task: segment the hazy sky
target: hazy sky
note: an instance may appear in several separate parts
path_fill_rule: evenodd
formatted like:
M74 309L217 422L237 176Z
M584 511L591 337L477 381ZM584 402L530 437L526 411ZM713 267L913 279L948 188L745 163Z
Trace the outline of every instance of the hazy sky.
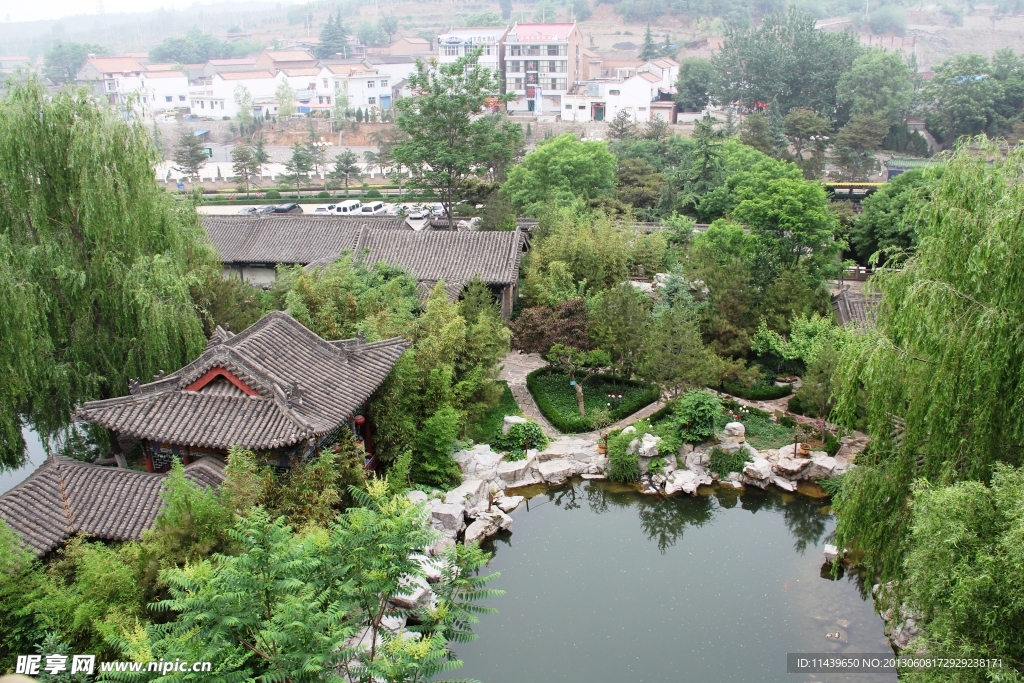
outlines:
M97 15L98 5L101 1L103 12L109 14L145 12L155 10L161 7L182 9L188 6L203 4L213 4L212 0L185 0L177 2L164 0L0 0L0 20L7 22L50 20L76 15ZM293 0L281 0L282 4L292 4ZM225 0L217 0L217 4L225 4ZM240 2L245 0L226 0Z

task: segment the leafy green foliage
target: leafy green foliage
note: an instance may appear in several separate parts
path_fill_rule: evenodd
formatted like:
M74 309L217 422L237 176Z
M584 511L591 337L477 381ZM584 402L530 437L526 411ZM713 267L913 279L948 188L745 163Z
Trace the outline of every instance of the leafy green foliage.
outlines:
M410 474L411 478L417 482L444 489L452 488L461 483L462 477L458 466L451 457L459 431L461 416L452 406L447 404L442 406L423 421L414 442L416 455Z
M725 391L731 395L750 400L773 400L784 397L792 393L792 387L788 385L780 386L773 383L768 383L760 381L752 385L748 386L732 382L725 382L721 385Z
M56 41L44 55L44 75L55 82L61 83L74 81L79 71L89 55L104 56L108 53L102 45L85 43Z
M335 15L329 15L327 21L322 28L319 37L320 39L313 51L315 57L319 59L335 58L338 53L344 57L348 55L347 28L342 24L340 11Z
M620 483L632 483L638 481L641 473L638 456L635 451L630 452L629 445L637 436L637 432L624 433L620 432L610 435L607 441L607 454L609 462L606 471L607 477L612 481Z
M1015 219L1024 206L1024 190L1016 180L1024 167L1024 153L1014 149L1004 158L984 141L975 141L984 148L981 154L964 145L950 158L920 222L917 252L902 270L877 276L882 295L877 324L845 346L833 384L836 389L834 414L841 423L852 426L863 408L873 448L848 475L836 511L839 516L837 543L866 551L866 562L878 579L901 578L910 529L908 506L914 481L923 479L942 487L961 481L987 481L998 462L1019 465L1024 426L1019 411L1007 409L1024 394L1021 375L1022 292L1015 274L1023 236Z
M500 429L491 442L492 448L509 452L505 460L514 461L525 459L528 449L544 449L550 441L535 421L528 422L514 424L510 427L507 435L502 435Z
M1024 596L1019 578L1024 562L1024 471L999 465L995 467L990 486L974 480L941 487L921 483L914 490L909 551L904 564L907 575L911 606L922 615L922 636L910 646L915 652L926 651L934 657L964 657L977 653L1018 663L1024 653L1024 635L1018 625L1024 617ZM955 674L933 670L910 670L900 674L915 682L991 680L985 672L973 671Z
M574 134L569 133L541 142L535 150L526 155L522 162L509 170L508 177L501 190L502 194L526 215L538 216L545 207L570 205L578 199L592 199L611 192L614 187L616 162L615 158L608 150L606 143L599 141L580 141Z
M712 92L715 86L716 74L712 62L702 58L692 57L683 60L680 64L676 84L677 92L675 96L676 102L685 110L700 111L704 110L712 99Z
M699 444L712 438L716 431L716 423L722 411L722 405L717 396L707 391L689 391L682 396L676 404L672 415L668 420L670 430L678 434L681 441L685 443Z
M878 115L889 124L901 123L905 114L909 111L914 93L914 75L900 53L872 48L855 58L849 71L842 75L837 84L838 103L847 107L851 115Z
M527 375L527 384L542 413L556 429L564 433L579 433L593 429L593 415L601 408L610 409L610 418L614 421L628 416L657 399L657 391L648 385L638 382L595 375L582 382L587 417L581 417L578 410L576 393L570 385L568 374L550 373L548 369L542 368Z
M719 77L718 94L721 101L730 102L738 100L749 107L757 103L772 104L784 115L794 108L806 107L831 117L836 109L836 91L839 80L862 51L853 32L824 32L816 29L814 16L801 12L794 4L786 14L776 13L767 14L760 26L734 29L729 32L721 50L712 60Z
M516 400L508 386L507 382L500 380L495 382L501 393L499 400L495 405L484 412L474 421L466 424L464 432L465 437L477 443L488 443L497 434L501 431L504 417L510 415L521 415L521 411Z
M799 316L791 321L789 340L771 330L763 320L752 342L752 348L758 353L764 355L770 354L788 360L800 360L808 366L816 361L821 354L829 350L840 352L853 337L850 331L836 326L830 319L814 314L810 316Z
M42 568L24 547L18 534L9 528L5 520L0 520L0 670L13 670L17 654L31 653L33 645L43 637L42 625L37 619L31 608L32 601L43 580Z
M851 241L861 262L869 263L875 253L879 251L882 264L889 259L899 260L911 254L916 247L918 223L924 218L922 213L930 200L932 191L941 176L941 166L934 169L912 169L900 174L862 202L863 213L855 217L851 234Z
M416 97L402 98L395 105L398 111L395 126L409 137L391 149L395 161L411 171L411 185L432 189L438 195L449 216L449 226L453 227L452 206L472 177L485 175L489 169L502 169L515 159L522 144L522 128L498 114L480 114L491 101L505 102L513 95L502 95L497 73L476 63L480 51L463 57L453 63L438 65L419 60L415 71L409 78L409 87L418 93Z
M202 322L190 295L190 286L221 267L190 204L173 205L169 194L158 188L152 174L153 152L148 131L140 124L131 124L97 108L81 91L48 95L39 81L31 80L11 86L0 103L0 298L0 356L7 360L5 380L0 387L0 462L10 466L22 461L21 415L46 439L66 431L71 413L81 402L126 393L129 378L147 378L160 371L181 367L198 355L205 345ZM89 428L93 440L103 446L108 433Z
M746 449L741 449L731 452L718 447L713 447L709 452L709 462L708 467L709 471L715 472L723 477L733 472L742 472L744 465L753 459Z
M186 35L168 38L149 50L149 58L153 63L198 64L204 63L212 59L221 59L245 57L259 51L260 45L246 41L224 42L209 34L205 34L196 29L192 29Z

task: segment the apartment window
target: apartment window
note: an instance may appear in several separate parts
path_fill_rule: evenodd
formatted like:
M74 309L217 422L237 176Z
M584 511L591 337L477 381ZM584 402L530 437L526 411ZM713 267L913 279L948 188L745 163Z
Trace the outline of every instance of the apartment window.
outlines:
M165 96L165 102L172 102L173 98L173 96Z
M372 106L375 105L376 105L376 98L374 97L369 97L368 100L368 104Z
M546 81L548 87L552 90L567 90L567 80L558 78L552 78Z
M647 107L638 107L638 110L641 111L647 111Z
M200 101L200 107L201 109L205 109L205 101Z
M570 110L572 109L572 105L570 104L566 104L565 107L566 110Z
M186 96L182 95L179 95L179 101L184 101L186 100Z
M222 111L224 108L224 103L225 102L221 101L219 103L219 107Z
M325 89L329 87L329 83L327 78L324 78L323 80L322 78L323 86Z
M584 105L579 105L578 108L580 110L585 110L586 106Z
M115 86L114 82L107 82L107 88L108 92L114 90Z
M541 46L537 45L531 45L526 47L526 54L529 56L539 56L541 53Z
M386 80L381 80L380 82L380 86L381 88L385 88L388 87L388 81Z
M523 90L524 86L524 79L521 77L514 78L507 78L507 90L512 91L516 91Z
M567 64L565 61L557 60L552 60L548 62L548 71L551 73L565 73L566 71Z
M609 90L608 94L611 96L616 96L620 95L620 90L618 90L612 89L614 90Z
M367 89L375 89L375 81L367 81Z
M443 55L449 57L457 57L459 53L459 46L443 46Z
M559 45L549 45L545 47L547 50L546 54L550 56L555 56L559 54Z
M326 104L330 105L331 103L331 96L326 96L325 98Z

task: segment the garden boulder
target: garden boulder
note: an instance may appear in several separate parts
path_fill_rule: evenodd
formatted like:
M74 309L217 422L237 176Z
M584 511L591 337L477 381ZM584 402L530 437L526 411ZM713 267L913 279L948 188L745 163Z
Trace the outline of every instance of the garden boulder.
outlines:
M529 450L526 459L515 461L502 461L497 469L497 477L508 487L518 487L536 484L543 481L537 469L537 455L535 450Z
M477 508L482 504L487 502L488 488L485 481L481 479L467 479L458 487L450 491L445 495L444 502L448 504L460 505L467 509Z
M576 473L576 468L572 461L564 459L556 459L540 463L537 467L539 474L545 483L552 484L561 484Z
M800 478L815 481L828 478L836 474L837 464L837 460L823 452L815 452L808 467L801 472Z
M488 444L480 444L471 449L457 451L452 457L458 465L463 475L468 480L474 480L491 481L497 477L497 468L503 457L501 453L494 452Z
M745 427L742 422L730 422L725 425L724 431L719 440L724 444L740 444L745 443Z
M742 482L763 489L767 487L769 483L772 483L773 475L770 464L767 459L761 458L754 458L752 461L745 463L742 474Z
M511 415L503 417L502 434L507 436L512 426L516 424L524 424L529 421L525 418L520 416Z

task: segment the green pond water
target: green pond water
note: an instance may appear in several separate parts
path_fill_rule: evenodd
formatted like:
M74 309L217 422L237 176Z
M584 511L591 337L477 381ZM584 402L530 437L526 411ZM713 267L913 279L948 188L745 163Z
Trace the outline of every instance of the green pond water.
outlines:
M454 674L492 683L571 682L587 683L694 682L853 681L865 683L896 681L895 674L786 674L786 652L891 653L869 598L864 599L857 577L821 578L822 548L834 526L827 501L800 495L709 489L695 498L656 499L608 482L577 482L552 490L535 489L529 501L514 512L512 532L493 541L494 557L488 569L502 573L491 585L507 593L488 602L499 614L481 616L476 641L455 648L465 666ZM827 639L826 633L842 632L844 642Z

